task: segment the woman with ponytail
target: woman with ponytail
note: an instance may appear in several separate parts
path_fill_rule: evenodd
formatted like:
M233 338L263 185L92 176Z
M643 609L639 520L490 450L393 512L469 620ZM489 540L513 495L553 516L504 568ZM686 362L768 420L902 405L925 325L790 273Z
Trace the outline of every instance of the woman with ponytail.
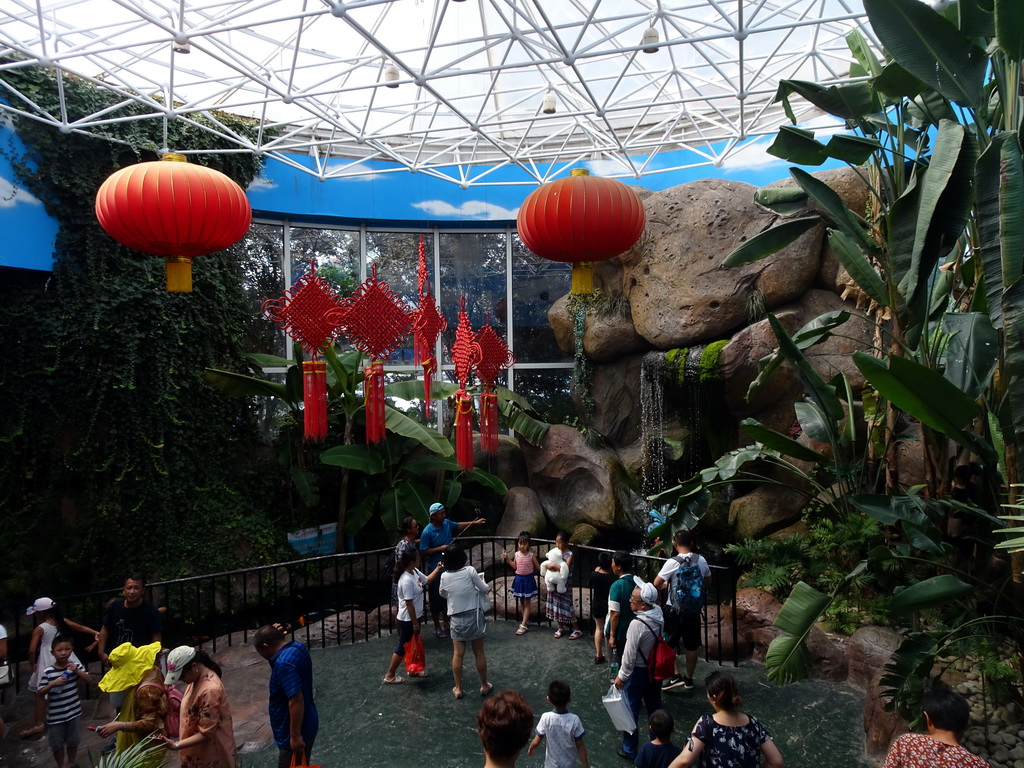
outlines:
M698 720L680 754L669 768L677 768L698 764L702 753L705 757L702 765L711 768L783 768L783 759L770 734L758 719L739 711L743 704L735 679L730 675L720 671L712 671L705 679L707 698L715 711L713 715L704 715Z
M181 702L179 741L163 737L168 749L178 751L181 765L190 768L234 768L237 763L232 717L225 690L221 680L223 670L202 648L179 646L169 653L167 664L167 674L163 683L171 687L180 680L188 684Z

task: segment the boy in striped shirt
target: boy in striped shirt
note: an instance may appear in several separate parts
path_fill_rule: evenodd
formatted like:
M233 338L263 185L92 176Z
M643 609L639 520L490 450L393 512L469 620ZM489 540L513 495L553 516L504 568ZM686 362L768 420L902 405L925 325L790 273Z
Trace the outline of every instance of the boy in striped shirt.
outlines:
M45 698L47 705L48 740L58 768L75 764L80 737L80 722L82 709L76 679L90 680L88 673L79 665L68 662L74 650L73 641L69 636L57 634L51 647L55 661L42 674L37 695Z

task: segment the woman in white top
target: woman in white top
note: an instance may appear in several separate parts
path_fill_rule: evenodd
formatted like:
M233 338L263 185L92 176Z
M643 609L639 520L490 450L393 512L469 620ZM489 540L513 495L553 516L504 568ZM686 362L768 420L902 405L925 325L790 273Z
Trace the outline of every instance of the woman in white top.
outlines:
M394 567L394 577L398 607L397 621L398 627L398 642L393 652L390 665L383 679L386 684L404 683L406 678L396 675L397 669L404 659L406 645L414 635L420 635L420 619L424 611L424 592L428 584L439 577L442 567L440 563L428 577L418 570L419 551L415 548L403 550ZM413 676L426 676L425 670Z
M466 552L456 545L450 545L445 553L443 563L446 571L441 575L439 592L447 601L451 624L450 636L453 642L452 670L455 682L452 692L456 699L463 699L462 678L463 661L467 642L471 643L480 680L480 695L487 696L494 688L487 680L487 663L484 651L484 637L486 632L485 601L489 588L475 569L468 565Z

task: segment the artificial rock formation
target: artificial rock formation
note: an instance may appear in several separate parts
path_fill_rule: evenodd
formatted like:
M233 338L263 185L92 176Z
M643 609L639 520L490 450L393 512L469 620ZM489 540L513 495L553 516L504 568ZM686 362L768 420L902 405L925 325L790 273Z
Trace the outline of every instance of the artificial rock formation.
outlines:
M723 259L737 247L782 219L775 213L754 203L755 187L740 182L708 179L642 195L648 223L637 245L622 256L595 264L594 281L600 296L586 310L581 350L591 364L588 387L594 405L588 414L579 391L573 393L588 428L602 437L607 447L590 448L558 426L542 447L524 446L528 484L536 492L549 526L573 528L582 522L604 532L629 523L638 500L633 492L602 485L629 475L635 488L642 485L642 459L651 455L642 433L641 370L646 355L678 350L677 361L715 341L725 342L714 371L700 398L711 392L727 418L697 428L716 432L716 449L750 442L737 426L740 419L750 417L773 429L786 432L796 423L792 404L804 396L794 371L784 364L762 388L748 397L748 388L757 375L759 361L778 345L765 315L771 311L791 334L825 312L848 310L852 316L839 333L805 352L812 365L824 381L842 372L856 392L863 380L850 357L853 350L870 348L875 328L864 313L868 306L829 251L822 227L815 227L779 253L737 268L722 268ZM734 537L767 535L797 522L806 499L791 492L783 498L761 498L750 491L727 511ZM682 445L692 428L691 378L685 385L667 393L660 427L665 445ZM816 173L859 215L868 201L861 179L850 168ZM562 297L549 309L549 321L560 348L567 353L575 351L574 326L568 297ZM685 464L667 470L665 481L671 484L696 468ZM793 186L791 178L772 186ZM688 368L675 364L676 377Z

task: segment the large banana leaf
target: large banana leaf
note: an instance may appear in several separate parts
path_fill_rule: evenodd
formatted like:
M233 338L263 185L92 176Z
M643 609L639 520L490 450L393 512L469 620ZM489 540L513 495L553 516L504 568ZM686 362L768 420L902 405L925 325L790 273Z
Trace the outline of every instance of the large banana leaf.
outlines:
M938 641L929 634L922 632L911 632L905 637L884 668L884 672L879 681L882 688L881 694L897 703L907 704L918 699L928 683L935 660L940 648ZM915 714L900 710L905 717L912 718Z
M291 478L298 493L303 502L308 508L312 508L316 506L319 500L319 488L316 474L308 470L301 467L297 464L291 464Z
M1010 138L1006 133L994 136L989 146L982 153L976 167L976 225L978 234L975 249L984 277L984 285L988 313L993 326L998 329L1003 327L1001 300L1004 287L1001 245L1001 152L1002 145Z
M823 210L835 226L860 245L861 249L872 252L876 249L876 245L867 232L837 193L826 184L810 174L798 168L790 168L790 173L799 185Z
M975 591L974 587L962 581L952 574L940 574L908 587L895 595L889 604L889 612L898 615L940 606L966 597Z
M516 400L512 398L501 398L502 387L496 389L499 395L498 405L499 410L506 419L509 426L531 444L537 446L541 445L550 427L548 423L532 415L532 410L527 410Z
M1019 134L1012 132L1007 135L1000 149L1000 185L999 189L1000 231L1000 248L1003 285L1009 287L1020 279L1024 265L1024 171ZM1019 30L1019 34L1024 35L1024 30Z
M951 101L966 107L980 107L985 99L983 85L989 59L984 50L963 34L955 26L919 0L864 0L864 5L873 29L886 50L901 66Z
M382 521L386 530L397 530L402 519L406 516L410 515L420 519L426 519L428 508L435 500L431 489L421 483L408 480L399 480L394 486L385 490L380 496L380 509Z
M203 374L203 380L216 389L232 397L250 397L267 396L279 398L289 403L294 403L289 397L288 389L285 384L271 381L229 371L211 368L206 368Z
M830 229L828 235L829 243L840 262L861 289L872 299L882 307L889 307L890 299L885 282L868 260L863 251L854 241L841 231Z
M751 238L728 255L722 263L721 267L734 267L759 260L777 252L794 242L808 231L821 224L821 219L817 216L811 216L788 220L766 230Z
M802 327L792 338L797 349L804 350L829 338L832 331L845 323L850 318L850 313L844 309L825 313L813 319ZM752 400L757 391L770 377L785 359L781 348L777 348L774 352L759 360L759 370L758 375L748 387L747 400Z
M800 581L795 586L780 610L773 625L786 634L775 638L769 645L765 659L769 679L781 685L805 678L809 670L809 656L804 643L814 625L831 603L833 598Z
M806 393L829 417L837 421L845 417L845 411L833 387L823 381L797 345L774 315L769 314L768 320L779 344L780 354L791 362Z
M422 379L409 379L390 383L385 386L384 390L386 394L403 400L411 401L423 399L424 392ZM458 385L445 381L432 380L431 385L431 396L434 400L438 400L453 396L458 389Z
M441 456L450 456L454 454L454 450L449 440L434 430L419 423L391 406L385 406L385 424L387 429L397 434L415 440L428 449Z
M769 448L787 456L817 464L824 463L828 460L827 457L783 434L769 428L752 418L748 418L741 421L740 426L743 432L755 440Z
M809 438L817 442L831 445L839 443L840 424L829 419L814 403L806 401L799 401L794 404L796 417L803 433Z
M950 438L972 449L974 445L963 434L964 430L981 411L976 401L948 381L937 371L903 357L889 357L889 368L879 359L862 352L855 352L853 356L855 364L865 377L880 394L900 409Z
M503 495L507 493L508 489L504 482L496 475L485 471L478 467L474 467L467 475L469 479L487 487L499 495Z
M825 145L815 140L813 132L793 126L782 125L779 129L775 139L766 151L770 154L792 163L803 165L819 166L829 158L828 150Z
M797 122L789 102L789 96L794 93L802 97L824 111L841 118L853 121L859 120L865 115L878 110L877 98L868 83L852 83L836 86L832 85L828 86L802 80L780 80L775 101L782 101L791 122Z
M964 126L944 119L939 125L939 130L930 162L922 185L910 249L910 264L900 283L900 287L909 304L913 302L919 289L927 289L929 277L932 273L939 258L939 228L945 225L942 218L951 216L963 225L971 206L971 196L964 195L961 215L954 215L948 210L939 211L939 202L946 188L950 184L962 152L969 152L967 147L974 145L966 140ZM973 161L970 166L973 171Z
M946 362L943 374L946 379L969 396L976 399L984 392L990 381L999 353L999 338L987 315L976 313L947 313L943 315L941 326L943 331L950 335L946 350Z
M337 466L362 472L371 475L380 474L384 472L386 468L385 463L378 451L369 446L362 444L352 444L332 447L321 453L320 458L321 462L328 465Z
M277 367L286 368L296 364L296 361L278 356L261 353L247 353L243 356L257 363L262 367Z
M782 216L789 216L803 211L807 205L807 193L797 186L785 186L783 187L766 187L760 188L755 192L754 199L755 203L769 209Z

